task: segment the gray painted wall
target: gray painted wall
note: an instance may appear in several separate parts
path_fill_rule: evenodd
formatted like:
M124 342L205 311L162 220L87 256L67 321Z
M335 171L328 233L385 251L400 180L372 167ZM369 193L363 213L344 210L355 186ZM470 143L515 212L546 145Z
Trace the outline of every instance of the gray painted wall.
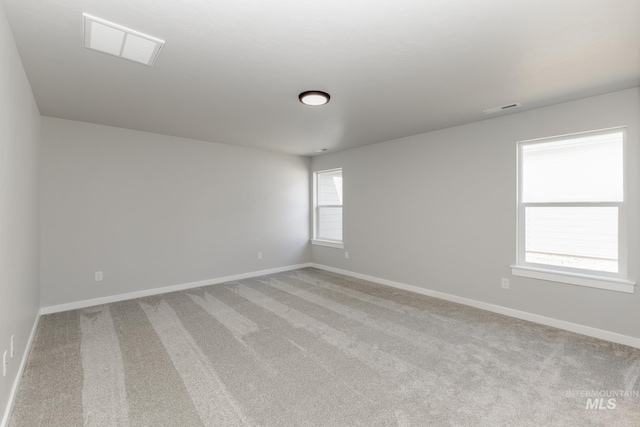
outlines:
M301 157L277 154L251 149L65 120L42 117L41 218L42 231L41 262L42 307L168 286L309 262L309 159ZM95 271L104 271L104 281L94 282ZM263 252L263 260L257 260L257 251Z
M4 351L9 349L11 335L15 334L15 353L9 364L7 376L3 377L0 369L0 420L5 411L11 388L15 380L39 307L38 295L39 291L38 210L38 135L40 124L40 115L36 105L9 27L2 2L0 3L0 195L0 365Z
M640 92L638 88L491 119L467 125L316 157L312 161L312 171L343 167L344 205L344 240L349 259L345 259L343 250L318 246L312 246L312 262L403 283L640 338L640 284L635 295L511 276L509 267L515 262L516 198L516 141L624 125L628 126L627 148L629 195L632 201L630 216L629 235L634 244L630 252L630 278L639 280L640 202ZM511 290L503 290L500 285L500 277L511 278Z

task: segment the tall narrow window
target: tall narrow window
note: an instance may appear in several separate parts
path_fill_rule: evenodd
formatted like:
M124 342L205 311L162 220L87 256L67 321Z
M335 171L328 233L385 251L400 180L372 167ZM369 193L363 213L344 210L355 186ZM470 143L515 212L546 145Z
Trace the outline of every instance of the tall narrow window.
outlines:
M315 172L314 177L315 190L314 225L314 244L323 244L330 246L342 247L342 207L343 203L342 182L342 169L333 169L324 171Z
M518 261L516 266L579 277L612 280L626 278L626 247L624 239L625 210L624 177L624 129L616 129L519 143Z

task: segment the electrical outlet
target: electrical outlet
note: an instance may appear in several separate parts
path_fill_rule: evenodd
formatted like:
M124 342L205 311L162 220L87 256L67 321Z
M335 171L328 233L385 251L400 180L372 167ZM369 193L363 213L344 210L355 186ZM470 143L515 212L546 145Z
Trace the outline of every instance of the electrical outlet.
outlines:
M508 289L510 288L509 279L507 278L502 278L501 281L501 285L503 289Z
M13 335L11 336L10 349L10 357L13 358L14 356L14 347L15 335Z
M99 271L95 272L95 280L96 282L104 280L103 279L103 273L102 271Z
M257 258L258 260L262 260L263 258L263 254L262 252L258 252L257 254Z
M3 376L6 376L8 362L7 359L7 355L8 351L6 350L5 349L3 356Z
M345 259L349 259L349 252L345 251L344 255Z

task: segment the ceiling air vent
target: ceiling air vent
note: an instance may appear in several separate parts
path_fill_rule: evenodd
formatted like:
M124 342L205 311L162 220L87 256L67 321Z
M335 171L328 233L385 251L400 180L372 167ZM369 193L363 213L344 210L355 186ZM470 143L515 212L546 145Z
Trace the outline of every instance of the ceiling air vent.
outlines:
M149 66L153 66L161 49L164 44L164 41L122 26L113 23L84 13L84 46L88 48L143 64Z
M513 109L517 108L521 106L521 103L511 103L513 104L509 104L484 110L483 109L483 113L487 115L492 114L499 112Z

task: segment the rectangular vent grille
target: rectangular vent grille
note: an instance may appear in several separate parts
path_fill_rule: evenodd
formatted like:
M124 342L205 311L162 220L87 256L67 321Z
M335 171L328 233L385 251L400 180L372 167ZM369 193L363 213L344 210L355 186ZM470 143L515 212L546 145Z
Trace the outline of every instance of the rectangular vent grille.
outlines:
M499 112L513 109L517 108L521 106L521 103L511 103L513 104L509 104L484 110L483 109L483 113L487 115L492 114Z
M164 45L164 41L156 38L87 14L83 14L84 20L84 47L140 63L149 66L154 65L160 51Z

